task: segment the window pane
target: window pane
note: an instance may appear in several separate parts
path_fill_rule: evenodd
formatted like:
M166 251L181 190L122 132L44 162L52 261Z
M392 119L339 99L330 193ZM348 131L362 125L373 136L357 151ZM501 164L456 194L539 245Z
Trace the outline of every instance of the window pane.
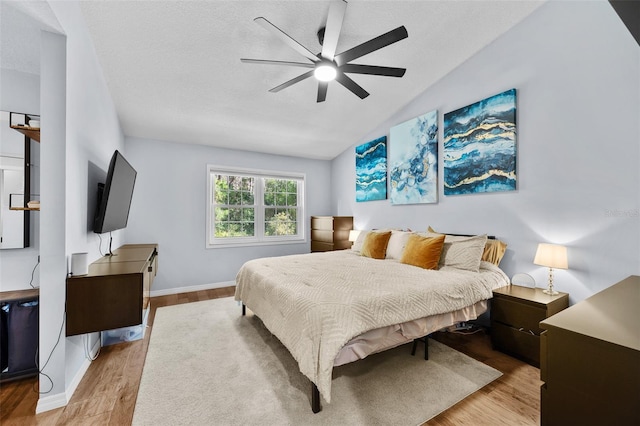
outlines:
M264 203L265 205L270 206L275 205L275 194L273 193L265 193L264 198Z
M242 235L242 224L238 222L229 222L229 236L232 237L241 237Z
M228 227L226 222L216 222L215 225L215 237L219 238L223 238L228 236Z
M253 222L255 217L254 210L253 208L246 208L242 209L242 220L245 222Z
M287 200L286 194L282 193L277 193L276 196L276 205L279 206L286 206L286 198Z
M254 178L243 177L242 180L242 190L253 192Z
M277 180L276 185L276 191L279 192L286 192L286 189L287 181L283 180Z
M217 207L216 209L215 207L215 220L216 222L229 220L228 219L229 212L227 208L225 208Z
M287 187L286 191L292 193L297 193L297 181L293 180L289 180L291 181L287 181Z
M241 197L241 192L237 191L230 191L229 194L229 200L228 204L231 205L241 205L242 195Z
M272 208L266 208L265 211L265 222L273 221L276 214L276 209Z
M274 179L265 179L265 192L275 192L276 190L276 182L278 182Z
M242 224L243 234L246 236L254 236L255 234L254 227L254 223L248 223L246 222Z
M253 205L254 203L254 198L253 193L243 191L241 195L242 201L242 205Z
M287 194L287 201L286 205L289 206L297 206L297 194L295 193L291 193Z
M232 221L241 221L242 219L242 209L238 208L233 208L229 209L229 220Z

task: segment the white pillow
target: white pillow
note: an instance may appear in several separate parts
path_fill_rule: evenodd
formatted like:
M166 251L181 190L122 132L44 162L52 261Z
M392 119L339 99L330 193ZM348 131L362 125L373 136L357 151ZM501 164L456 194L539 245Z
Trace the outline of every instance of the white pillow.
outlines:
M366 236L370 231L363 230L362 232L361 230L356 240L353 244L351 248L351 250L356 251L354 252L360 253Z
M411 232L399 231L393 230L391 236L387 245L386 259L401 259L403 252L409 238L412 233Z
M470 237L464 237L452 236L446 235L445 240L440 259L440 266L447 266L470 271L478 272L487 239L487 235L481 235Z

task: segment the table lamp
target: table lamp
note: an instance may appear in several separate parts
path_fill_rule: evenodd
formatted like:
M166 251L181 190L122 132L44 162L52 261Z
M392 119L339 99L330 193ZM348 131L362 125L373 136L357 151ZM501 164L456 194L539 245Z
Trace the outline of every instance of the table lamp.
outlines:
M353 243L356 241L361 231L357 230L350 230L348 240Z
M534 264L549 267L549 277L548 288L542 291L546 294L553 295L560 294L553 290L553 268L562 269L568 269L567 254L567 250L565 246L545 243L539 243L534 260Z

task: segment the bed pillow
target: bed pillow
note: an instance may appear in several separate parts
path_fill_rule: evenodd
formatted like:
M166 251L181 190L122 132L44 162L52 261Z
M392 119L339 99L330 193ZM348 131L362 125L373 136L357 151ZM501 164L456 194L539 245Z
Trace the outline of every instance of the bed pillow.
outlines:
M489 262L499 267L499 265L506 251L507 245L505 242L498 240L492 240L488 239L483 251L482 260Z
M486 261L498 266L500 263L506 251L507 245L505 242L495 239L487 239L481 258L482 261ZM460 241L469 237L446 235L446 242L451 242ZM430 226L429 226L425 235L429 236L432 235L441 235Z
M446 236L440 259L440 266L446 266L469 271L478 272L487 240L487 235L481 235L470 237L456 237Z
M393 230L387 246L386 253L386 259L401 259L404 250L406 245L409 238L412 234L411 232Z
M445 239L444 235L432 237L426 237L415 234L409 236L403 253L400 261L402 263L420 267L426 269L437 269L438 267Z
M391 236L391 231L381 232L374 232L372 231L367 234L364 240L360 255L376 259L385 259L387 246L389 240Z
M362 232L361 230L356 240L353 244L351 248L353 251L360 253L366 236L370 231L363 230Z

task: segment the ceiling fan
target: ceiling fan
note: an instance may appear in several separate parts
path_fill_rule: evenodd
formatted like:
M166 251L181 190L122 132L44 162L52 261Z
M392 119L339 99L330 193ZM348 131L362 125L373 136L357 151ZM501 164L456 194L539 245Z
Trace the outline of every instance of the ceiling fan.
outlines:
M402 77L407 69L401 68L356 64L348 63L358 58L408 37L407 29L402 26L336 55L336 50L346 9L347 2L343 0L336 0L330 6L326 26L318 30L318 37L322 48L320 54L315 54L263 17L254 18L254 21L278 37L288 46L309 60L311 62L299 62L253 59L240 59L244 63L293 66L311 70L269 90L271 92L277 92L312 76L318 80L317 102L325 102L329 81L335 80L363 100L370 94L349 77L345 73L363 74L396 77Z

